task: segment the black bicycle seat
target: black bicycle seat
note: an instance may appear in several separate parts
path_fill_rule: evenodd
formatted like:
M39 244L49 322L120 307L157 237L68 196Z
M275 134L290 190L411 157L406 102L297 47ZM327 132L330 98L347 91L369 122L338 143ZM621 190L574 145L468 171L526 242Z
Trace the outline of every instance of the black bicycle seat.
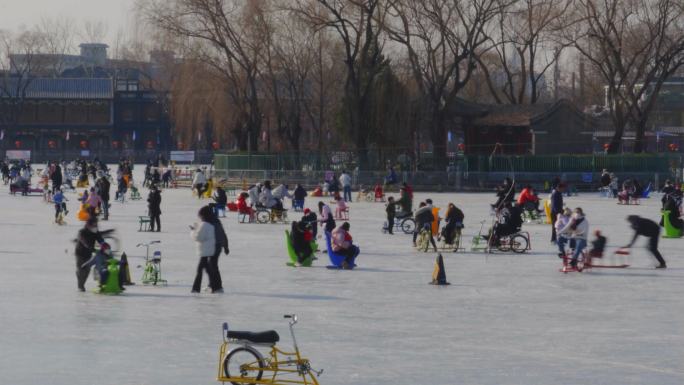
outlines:
M233 331L228 330L227 337L231 339L243 340L248 341L254 343L261 343L270 344L275 343L279 341L279 336L276 331L272 330L261 332L234 331Z

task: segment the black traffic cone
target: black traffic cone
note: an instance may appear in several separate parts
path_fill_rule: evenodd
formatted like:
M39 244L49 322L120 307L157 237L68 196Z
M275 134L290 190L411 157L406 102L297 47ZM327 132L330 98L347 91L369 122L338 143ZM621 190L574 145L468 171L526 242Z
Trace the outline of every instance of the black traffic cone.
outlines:
M125 280L120 284L125 285L134 285L134 284L131 280L129 266L126 253L125 252L121 254L120 263L120 268L124 269L124 274Z
M433 271L432 278L432 282L429 284L436 285L450 285L450 283L446 281L446 274L443 261L443 257L440 252L436 258L435 267Z

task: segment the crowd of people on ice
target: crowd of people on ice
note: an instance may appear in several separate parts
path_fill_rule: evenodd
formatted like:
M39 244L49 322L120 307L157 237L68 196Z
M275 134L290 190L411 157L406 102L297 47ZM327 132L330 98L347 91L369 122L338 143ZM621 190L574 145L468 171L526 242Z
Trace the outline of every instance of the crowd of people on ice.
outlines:
M221 253L229 254L228 239L220 219L229 211L236 211L252 222L258 210L269 210L271 222L283 219L286 198L291 200L291 208L302 213L301 219L291 221L289 237L299 266L314 258L319 226L329 237L332 251L342 256L341 269L352 269L359 250L352 237L348 217L349 206L352 201L352 177L345 171L328 179L310 193L299 183L292 189L285 183L274 186L270 180L254 184L237 194L235 202L229 202L227 192L220 186L213 186L211 173L204 168L196 168L192 174L190 185L199 199L210 195L213 202L199 209L197 222L190 226L199 261L191 292L200 292L203 272L209 276L209 289L216 294L223 291L218 261ZM93 254L97 254L96 244L107 244L103 236L109 232L100 230L99 221L109 220L111 185L115 183L115 199L123 201L130 189L132 196L140 194L133 180L133 164L124 158L117 164L115 173L104 163L96 159L92 161L50 162L39 173L40 183L47 199L54 203L55 221L59 223L68 212L65 189L77 190L79 206L78 218L85 222L76 239L77 286L83 291L88 268L93 265ZM548 215L551 226L551 240L557 247L559 257L568 259L573 268L585 252L598 259L603 255L607 240L600 230L595 230L590 250L585 251L589 245L590 229L589 219L581 207L568 208L563 200L568 186L557 178L552 182L547 207L541 208L541 200L532 185L525 185L516 195L516 182L508 177L496 189L496 201L490 206L495 219L489 232L484 236L494 248L507 237L520 233L525 217L539 217ZM384 180L369 191L360 189L357 202L362 194L372 194L373 199L386 202L384 230L391 236L401 221L411 218L415 224L412 241L415 247L419 235L424 232L428 246L438 250L434 236L447 247L457 252L465 217L464 210L449 202L445 216L441 218L431 199L422 200L414 211L412 187L406 183L399 184L396 174L391 168ZM162 158L146 164L142 186L148 187L147 205L150 231L161 231L161 189L170 187L176 175ZM649 238L648 248L659 263L658 268L665 268L667 264L658 250L661 224L631 214L627 219L635 237L623 248L630 248L640 235ZM34 172L29 161L3 161L0 165L3 181L11 186L11 190L26 195L31 191L31 182ZM624 204L643 196L644 190L636 179L628 178L623 182L621 191L617 189L617 176L604 170L600 179L602 189ZM683 193L681 187L668 180L662 188L662 207L670 225L682 230L684 223L680 216ZM318 201L316 211L305 207L305 199L330 196L333 202ZM398 197L386 196L385 191L389 185L399 185Z

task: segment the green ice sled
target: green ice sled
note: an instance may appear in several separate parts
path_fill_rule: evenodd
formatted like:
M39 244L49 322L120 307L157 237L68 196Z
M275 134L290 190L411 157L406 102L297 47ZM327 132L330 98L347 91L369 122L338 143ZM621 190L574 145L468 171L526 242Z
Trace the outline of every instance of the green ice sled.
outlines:
M288 254L291 260L286 264L289 266L294 266L298 261L297 255L293 247L289 231L285 230L286 243ZM314 258L313 255L302 263L302 266L307 267L311 266ZM317 251L318 247L314 241L312 241L312 249L314 252Z

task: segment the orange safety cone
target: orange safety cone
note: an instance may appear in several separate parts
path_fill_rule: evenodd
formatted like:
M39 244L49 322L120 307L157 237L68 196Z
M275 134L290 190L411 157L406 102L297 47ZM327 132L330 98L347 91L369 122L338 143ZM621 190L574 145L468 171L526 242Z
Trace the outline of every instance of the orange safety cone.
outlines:
M435 265L432 276L432 282L429 284L436 285L451 285L446 279L446 274L443 261L443 257L440 252L436 259Z

